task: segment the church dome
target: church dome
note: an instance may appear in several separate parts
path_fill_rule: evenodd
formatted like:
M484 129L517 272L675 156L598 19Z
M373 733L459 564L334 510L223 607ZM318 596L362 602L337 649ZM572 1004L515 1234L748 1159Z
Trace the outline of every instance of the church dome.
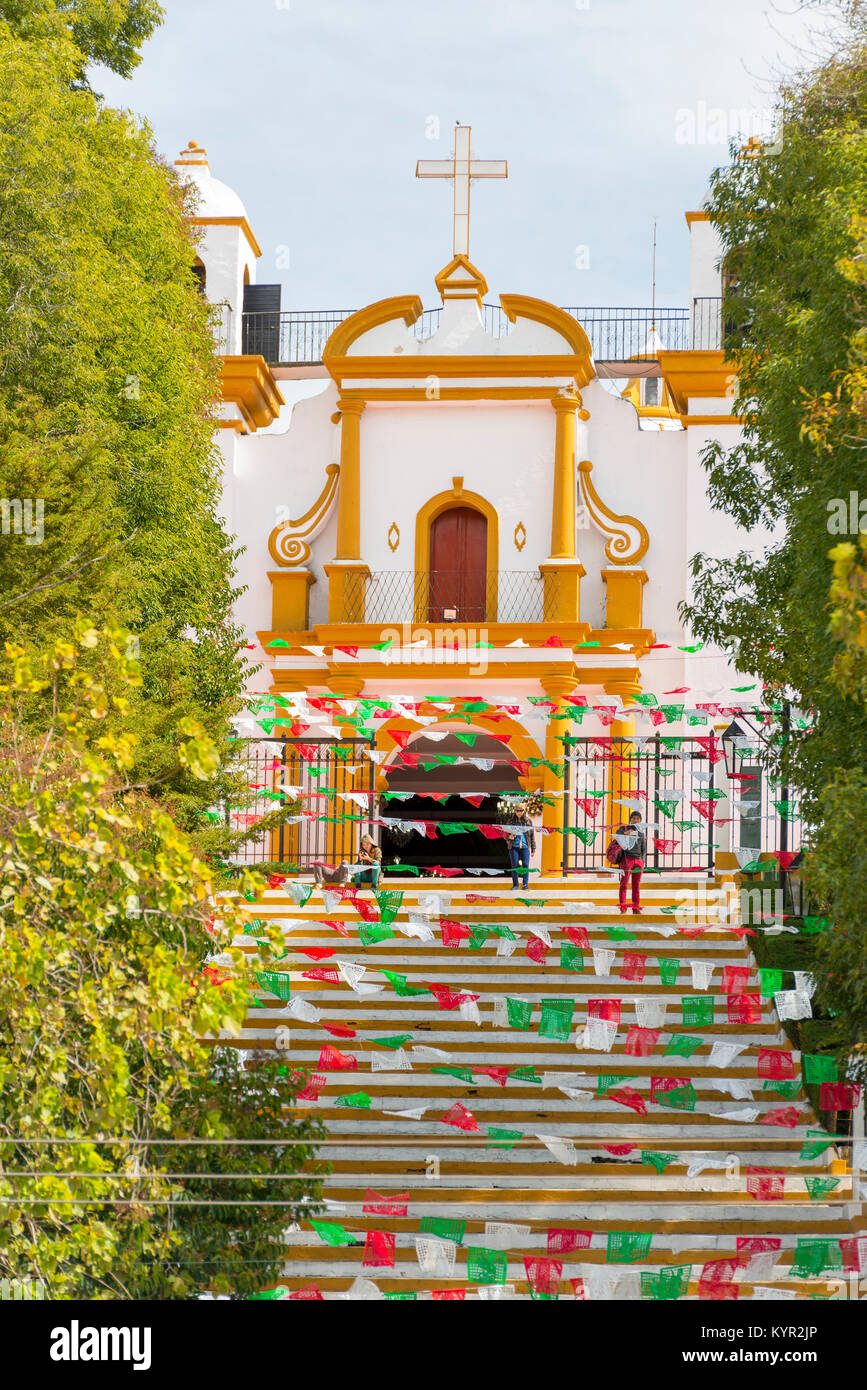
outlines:
M181 179L194 182L199 190L199 206L197 212L198 217L247 218L246 210L240 198L229 186L211 175L206 150L192 140L174 163Z

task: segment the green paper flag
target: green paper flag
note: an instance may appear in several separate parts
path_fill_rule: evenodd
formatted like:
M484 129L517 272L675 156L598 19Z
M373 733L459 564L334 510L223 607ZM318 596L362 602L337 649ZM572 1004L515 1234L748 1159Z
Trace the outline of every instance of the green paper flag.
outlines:
M799 1159L807 1161L819 1157L836 1144L834 1138L829 1137L822 1131L808 1130L806 1139L799 1155Z
M384 923L374 923L360 922L358 928L359 938L363 945L369 946L381 941L395 938L396 934L391 927Z
M797 1077L789 1080L775 1079L764 1080L762 1091L777 1094L788 1099L794 1099L799 1093L801 1089L801 1081Z
M334 1102L334 1106L362 1109L371 1109L371 1095L363 1091L359 1091L338 1097Z
M264 971L256 973L256 978L261 988L276 995L280 999L286 1003L290 998L290 975L284 972Z
M355 1243L356 1237L354 1233L350 1233L340 1224L311 1219L310 1224L324 1243L333 1246L351 1245Z
M275 648L290 648L290 643L283 639L277 638L266 644L266 649Z
M460 1246L463 1242L466 1228L466 1221L462 1220L434 1217L423 1217L420 1224L420 1231L425 1234L430 1234L445 1240L449 1240Z
M500 1128L492 1126L487 1126L487 1133L489 1141L486 1145L486 1149L495 1148L512 1149L523 1136L523 1131Z
M394 1050L401 1048L404 1044L413 1040L413 1034L403 1034L379 1038L371 1038L370 1041L381 1046Z
M760 982L761 998L770 998L782 990L782 969L759 968Z
M508 1072L509 1079L528 1082L541 1085L542 1083L542 1078L536 1074L535 1067L531 1065L529 1066L523 1066L511 1069Z
M604 1097L609 1090L619 1085L621 1082L636 1079L629 1074L600 1074L597 1079L597 1098Z
M657 958L660 972L661 982L664 985L675 985L680 968L681 963L678 959L672 958Z
M657 1173L663 1173L667 1165L673 1162L677 1161L678 1155L673 1153L668 1153L652 1151L642 1150L640 1155L642 1164L648 1164L654 1167Z
M541 1019L539 1027L539 1036L562 1041L567 1041L571 1033L574 1004L575 1000L558 998L541 999Z
M805 1082L812 1084L820 1084L824 1082L836 1082L838 1078L837 1064L834 1057L820 1054L802 1054L801 1058Z
M583 973L584 969L584 958L582 948L568 941L563 941L560 948L560 966L565 969Z
M689 1057L702 1045L702 1039L688 1034L673 1034L670 1039L663 1055L667 1056L674 1055Z
M467 1083L472 1084L474 1079L472 1069L466 1066L458 1066L444 1065L431 1067L431 1074L444 1074L452 1076Z
M641 1298L659 1301L677 1300L687 1293L691 1276L692 1265L662 1267L657 1274L640 1273Z
M521 999L515 999L507 997L506 1002L509 1026L518 1030L525 1031L529 1030L532 1011L532 1002Z
M467 1247L467 1278L472 1283L504 1285L506 1280L507 1264L507 1254L503 1251L474 1247Z
M707 1026L713 1024L714 1018L714 997L707 995L700 995L696 996L683 996L682 1001L682 1022L684 1026Z
M607 1233L607 1263L632 1263L644 1260L647 1256L650 1250L652 1239L652 1233L621 1231Z

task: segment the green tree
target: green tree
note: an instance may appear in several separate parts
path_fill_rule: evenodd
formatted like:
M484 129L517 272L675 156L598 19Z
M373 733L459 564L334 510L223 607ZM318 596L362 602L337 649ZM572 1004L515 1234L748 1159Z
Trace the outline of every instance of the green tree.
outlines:
M216 904L214 875L190 841L131 778L137 736L123 727L140 682L137 664L127 656L127 633L80 629L74 641L56 642L42 654L11 646L0 673L0 1139L0 1275L42 1280L50 1298L188 1297L210 1287L241 1294L273 1283L282 1257L281 1234L318 1193L316 1177L300 1177L322 1132L317 1120L293 1113L295 1075L275 1062L248 1073L212 1051L207 1039L238 1037L258 973L286 952L280 929L274 926L241 949L232 943L251 922L244 895L254 898L258 882L248 875L238 884L242 896ZM193 778L208 780L218 754L200 725L186 719L175 739L175 756ZM279 1145L243 1145L249 1138L277 1139ZM239 1205L194 1207L198 1199Z
M0 639L15 640L22 634L45 640L64 634L80 612L95 624L121 624L131 630L140 650L143 690L135 698L136 774L156 791L183 829L200 831L214 853L224 852L229 839L217 823L206 829L205 812L220 799L243 806L244 786L231 774L232 717L240 711L245 675L241 636L232 619L234 543L218 519L222 462L214 440L219 373L209 307L196 290L190 196L153 152L150 132L122 112L105 108L89 91L70 90L79 53L65 36L29 43L0 28L0 310L4 326L0 349L0 496L29 507L34 532L36 507L44 509L40 535L4 534L0 548ZM183 717L200 722L219 749L219 776L204 784L176 766L173 733Z
M81 80L87 63L100 63L127 78L141 60L139 49L161 22L163 11L157 0L0 0L0 19L6 22L12 32L32 42L43 41L57 35L71 38L78 53L75 65L75 78Z
M867 763L867 711L862 690L856 694L840 661L846 614L841 593L836 620L830 610L831 558L843 500L865 490L867 437L863 210L867 201L867 50L861 5L851 6L846 40L830 59L789 83L779 96L779 135L773 146L742 152L713 178L709 211L722 239L730 287L725 300L725 352L737 369L738 395L734 409L744 417L743 441L729 451L712 444L704 455L711 500L746 530L764 526L774 537L760 550L745 547L734 559L693 558L694 598L682 611L698 634L732 652L738 665L813 714L810 730L777 746L772 762L800 792L806 818L818 829L813 840L814 888L842 934L850 929L854 947L843 967L837 933L822 938L817 948L821 1003L846 1017L844 1046L854 1048L867 1039L867 1015L860 986L867 940L867 879L852 881L858 848L855 828L863 811L863 789L851 772Z

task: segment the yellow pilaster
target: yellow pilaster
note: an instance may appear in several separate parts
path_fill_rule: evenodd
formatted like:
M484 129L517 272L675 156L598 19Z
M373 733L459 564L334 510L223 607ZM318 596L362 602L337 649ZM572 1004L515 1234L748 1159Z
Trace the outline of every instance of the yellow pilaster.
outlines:
M276 632L302 632L307 630L309 619L309 586L315 582L314 576L308 569L287 569L267 572L272 585L272 629Z
M325 568L329 581L329 622L364 622L364 601L366 581L370 571L361 558L360 547L360 421L366 402L348 397L340 400L341 434L340 471L337 506L337 530L335 559Z
M542 842L542 876L562 877L563 831L565 819L564 799L561 794L564 788L564 779L547 767L543 771L541 791L553 797L553 804L543 806L543 828L556 832L544 835ZM545 758L548 762L558 763L565 757L565 746L558 738L571 727L567 719L556 717L564 711L562 701L564 697L572 694L578 684L574 678L559 673L541 677L541 685L547 697L555 702L546 727Z
M545 586L545 619L552 621L579 621L580 605L580 580L585 572L577 556L576 543L576 518L577 496L576 473L576 412L582 403L576 394L556 396L551 402L556 414L552 511L551 550L548 561L540 566Z
M643 588L648 578L646 571L636 568L614 567L601 570L606 586L606 628L620 630L641 628L643 624Z

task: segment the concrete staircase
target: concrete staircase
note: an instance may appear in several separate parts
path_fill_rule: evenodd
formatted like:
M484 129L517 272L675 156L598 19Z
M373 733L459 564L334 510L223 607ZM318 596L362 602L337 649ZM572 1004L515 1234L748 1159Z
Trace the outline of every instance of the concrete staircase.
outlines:
M859 1218L842 1153L831 1148L811 1159L799 1158L808 1128L819 1128L802 1091L793 1099L764 1091L757 1069L759 1047L789 1048L769 1001L762 1001L761 1022L730 1024L721 985L723 966L750 967L748 990L759 993L758 975L746 940L716 926L691 939L662 908L676 902L685 875L645 879L642 917L617 913L615 879L602 875L577 881L545 881L513 894L503 880L389 880L385 887L405 893L392 938L364 946L358 936L361 919L349 902L326 911L319 889L301 909L284 889L267 892L251 912L283 923L292 953L278 968L290 971L292 997L316 1006L322 1017L314 1023L288 1016L286 1005L264 990L265 1008L252 1010L238 1045L249 1052L275 1049L278 1027L290 1029L289 1063L326 1079L313 1105L329 1130L319 1156L331 1169L323 1184L327 1207L315 1218L346 1227L355 1243L327 1245L308 1222L288 1232L283 1285L297 1294L315 1284L323 1297L444 1296L529 1298L557 1285L560 1296L616 1299L663 1296L785 1298L828 1294L856 1263ZM451 899L440 915L470 927L504 925L518 937L513 955L494 934L475 950L466 939L445 947L436 910L428 916L434 940L407 938L399 929L419 913L419 898L433 892ZM622 998L621 1022L611 1051L589 1050L582 1041L589 1000ZM481 1024L439 1005L434 993L399 995L382 971L395 972L417 989L431 983L477 994ZM637 1022L636 1001L666 1001L666 1016L650 1056L624 1052L628 1028ZM593 953L585 949L582 974L559 963L567 928L585 928L590 946L616 952L608 975L595 974ZM689 1078L695 1093L694 1111L651 1104L650 1077ZM570 1034L566 1041L539 1036L540 1000L575 1001ZM533 1002L529 1031L493 1025L495 1000L506 996ZM506 1290L474 1282L475 1248L499 1252L499 1275L506 1262ZM777 1201L749 1192L747 1168L783 1169L784 1195ZM735 1257L738 1237L778 1240L778 1251L705 1271L706 1262ZM701 995L715 999L715 1020L704 1028L682 1024L681 999ZM394 1266L363 1264L367 1231L394 1236ZM305 977L310 970L334 969L336 959L365 966L359 994L346 982ZM627 1077L612 1087L638 1093L647 1110L643 1114L596 1090L599 1076ZM649 1250L634 1239L630 1262L611 1262L611 1235L651 1235ZM358 1059L357 1071L324 1070L319 1055L326 1044ZM747 1045L728 1066L710 1065L713 1040ZM798 1242L832 1241L807 1278ZM525 953L535 927L548 932L552 945L542 964ZM621 978L625 951L648 957L642 981ZM794 1129L759 1122L768 1111L794 1107L800 1112ZM368 1188L394 1202L401 1215L363 1211ZM678 1034L703 1037L692 1056L663 1055ZM441 1120L458 1101L479 1128L465 1131ZM709 991L693 989L691 961L714 965ZM488 1126L522 1132L514 1147L491 1147ZM534 1068L538 1083L528 1079L479 1074L478 1068ZM538 1266L532 1294L524 1257L561 1260L563 1271ZM838 1177L834 1191L812 1199L804 1179ZM659 957L682 962L675 984L662 984ZM754 1099L728 1094L720 1085L750 1081ZM370 1097L370 1109L350 1108L337 1102L363 1091ZM554 1153L537 1135L570 1142L575 1152ZM373 1039L411 1034L398 1053ZM471 1081L432 1070L444 1066L474 1069ZM307 960L299 948L333 948L334 957ZM641 1153L675 1155L660 1173ZM356 1036L332 1036L324 1024L349 1026ZM761 1112L753 1123L731 1117L751 1106ZM632 931L635 941L610 939L611 927ZM423 1108L420 1119L384 1113ZM453 1252L436 1232L461 1238ZM525 907L516 898L545 899L545 905ZM549 1237L549 1227L584 1234ZM832 1268L843 1240L843 1270ZM325 922L345 926L348 940ZM412 1050L441 1049L445 1058ZM473 893L496 901L469 902Z

